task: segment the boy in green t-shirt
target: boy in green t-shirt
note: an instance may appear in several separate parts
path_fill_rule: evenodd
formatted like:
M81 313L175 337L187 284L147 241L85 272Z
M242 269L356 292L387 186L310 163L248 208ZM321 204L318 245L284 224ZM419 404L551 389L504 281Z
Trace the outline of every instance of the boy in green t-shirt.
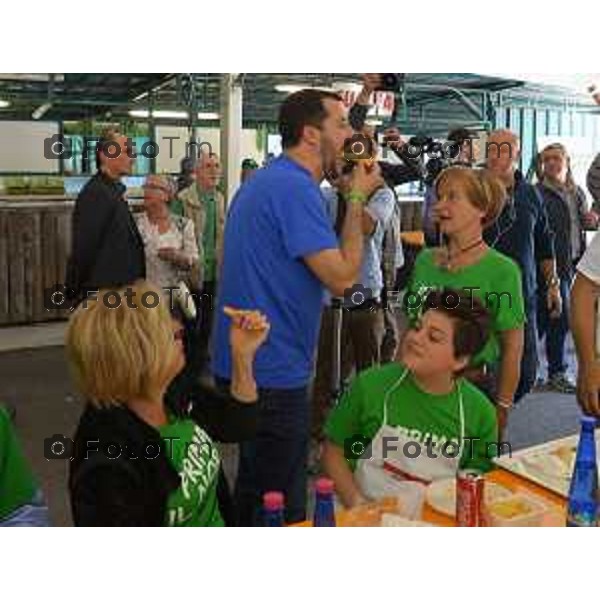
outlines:
M401 362L367 370L360 374L330 416L325 428L327 439L324 446L323 463L326 472L334 481L341 500L345 506L352 507L366 500L393 494L395 487L409 481L426 484L434 480L456 476L458 469L471 468L486 471L491 468L491 457L499 451L496 414L493 406L484 394L460 376L472 357L484 347L489 333L489 314L477 300L450 290L434 292L428 297L427 308L415 328L407 332L401 349ZM447 307L450 292L453 299L458 296L459 304L453 308Z
M49 526L48 513L29 467L22 452L8 415L4 408L0 405L0 526Z

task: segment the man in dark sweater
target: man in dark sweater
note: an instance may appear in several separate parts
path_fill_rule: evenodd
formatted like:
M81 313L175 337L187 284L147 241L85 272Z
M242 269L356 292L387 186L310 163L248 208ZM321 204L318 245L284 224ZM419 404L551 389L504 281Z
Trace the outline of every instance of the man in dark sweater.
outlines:
M130 173L133 161L128 152L127 138L114 130L106 132L98 143L96 160L98 171L86 184L77 198L72 218L72 240L71 253L67 269L66 283L76 298L82 299L86 291L109 287L120 287L136 280L145 278L145 260L144 245L128 206L125 196L126 187L120 182L120 178Z
M557 275L553 240L554 236L549 224L543 200L532 185L526 182L522 174L516 167L520 154L520 140L511 130L496 130L489 135L486 150L486 167L503 182L508 192L508 201L496 222L484 232L485 241L492 247L513 259L521 269L523 291L527 320L524 332L525 337L519 385L515 397L515 402L531 391L537 375L537 328L536 321L537 299L537 271L538 263L547 288L546 300L550 316L558 317L561 312L560 282Z

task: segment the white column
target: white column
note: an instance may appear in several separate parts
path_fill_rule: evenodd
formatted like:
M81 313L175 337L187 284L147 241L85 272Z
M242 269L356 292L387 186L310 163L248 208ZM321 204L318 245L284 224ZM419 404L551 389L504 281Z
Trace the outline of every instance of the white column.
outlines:
M238 73L222 74L221 85L220 140L221 162L223 170L224 184L227 202L230 202L239 185L241 172L242 95L242 87Z

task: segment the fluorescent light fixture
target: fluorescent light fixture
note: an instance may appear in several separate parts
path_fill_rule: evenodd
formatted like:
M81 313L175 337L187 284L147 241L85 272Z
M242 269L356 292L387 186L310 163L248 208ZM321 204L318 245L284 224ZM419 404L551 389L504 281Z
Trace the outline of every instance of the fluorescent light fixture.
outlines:
M211 112L199 112L196 117L200 120L218 120L220 117L219 113Z
M188 113L184 111L155 110L154 110L151 117L161 119L161 118L168 119L188 119ZM130 116L138 118L149 118L150 114L150 111L145 109L137 109L135 110L130 110L128 113Z
M33 120L37 120L41 118L52 106L52 103L48 102L41 105L33 111L31 116Z
M137 102L142 99L149 95L149 93L150 92L146 91L140 94L133 99L134 102Z
M152 114L154 118L178 119L188 119L188 113L184 111L155 110L154 110Z
M10 106L10 102L6 100L0 100L0 108L6 108Z
M286 93L291 94L301 90L310 88L312 86L300 84L279 84L275 86L275 90L282 93Z
M189 113L185 111L153 110L152 114L153 118L162 119L189 119ZM198 120L218 120L220 117L219 113L213 112L199 112L197 115ZM129 115L136 118L149 118L150 115L150 111L146 109L135 109L128 112Z

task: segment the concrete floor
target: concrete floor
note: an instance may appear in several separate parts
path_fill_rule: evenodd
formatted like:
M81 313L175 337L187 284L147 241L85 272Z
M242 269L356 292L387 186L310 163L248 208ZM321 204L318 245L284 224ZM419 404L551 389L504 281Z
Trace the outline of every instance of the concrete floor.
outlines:
M17 409L16 426L26 454L43 489L48 502L53 523L60 526L72 525L66 488L67 474L67 464L61 460L45 460L44 455L44 440L56 434L73 436L82 407L82 401L75 393L70 380L63 347L43 344L59 343L58 326L54 323L48 330L48 336L42 336L42 347L30 348L33 342L40 342L40 328L34 328L28 333L26 327L18 334L24 349L0 352L0 401L11 403ZM573 396L545 393L529 395L511 415L507 432L507 439L515 450L575 433L578 428L579 411ZM236 455L235 446L223 447L223 460L226 472L231 477L235 469ZM7 329L0 329L0 340L7 333ZM10 344L5 340L5 348Z

